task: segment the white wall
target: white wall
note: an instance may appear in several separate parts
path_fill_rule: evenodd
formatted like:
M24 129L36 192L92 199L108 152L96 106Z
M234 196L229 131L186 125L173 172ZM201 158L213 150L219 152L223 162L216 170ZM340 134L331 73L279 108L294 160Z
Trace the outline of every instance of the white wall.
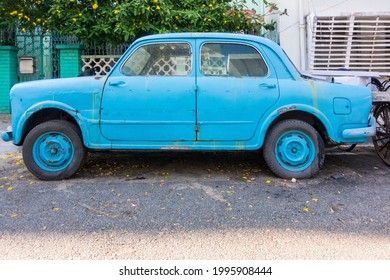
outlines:
M252 9L256 11L258 15L259 14L263 14L264 8L263 0L255 0L253 4L252 0L246 0L246 4L249 9Z
M287 10L288 15L278 16L278 28L280 43L295 65L301 70L306 70L305 59L301 59L302 55L306 56L306 16L312 13L317 15L332 16L330 15L348 14L360 12L371 13L381 13L390 12L390 0L274 0L278 5L281 11ZM299 7L301 3L301 15ZM302 40L302 35L304 36L303 41Z

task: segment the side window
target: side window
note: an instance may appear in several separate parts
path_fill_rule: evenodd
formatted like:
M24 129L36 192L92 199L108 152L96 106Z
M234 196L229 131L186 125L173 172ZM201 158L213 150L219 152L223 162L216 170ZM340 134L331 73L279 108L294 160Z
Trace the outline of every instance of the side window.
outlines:
M185 43L163 43L161 44L155 44L145 45L139 48L134 52L130 56L123 65L121 69L122 73L129 76L185 76L189 74L192 68L191 47Z
M258 51L253 47L247 45L230 43L205 43L201 49L201 71L204 75L219 76L236 76L240 77L244 76L257 77L265 77L268 73L268 68L264 60Z

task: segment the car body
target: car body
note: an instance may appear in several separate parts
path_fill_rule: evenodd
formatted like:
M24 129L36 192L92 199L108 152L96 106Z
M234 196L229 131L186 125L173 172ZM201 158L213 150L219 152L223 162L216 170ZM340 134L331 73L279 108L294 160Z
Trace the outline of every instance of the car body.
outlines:
M22 145L25 164L32 173L42 179L51 180L67 178L73 175L85 160L88 149L111 150L153 150L157 149L174 150L257 150L263 147L263 154L271 170L279 176L286 178L309 178L319 171L324 161L324 148L326 144L355 143L363 142L375 133L375 120L370 114L372 102L371 92L367 88L326 82L301 75L278 45L271 41L257 36L221 33L179 33L147 36L136 40L122 56L108 75L103 77L79 77L36 81L17 84L11 90L12 132L3 133L3 139L13 139L14 145Z

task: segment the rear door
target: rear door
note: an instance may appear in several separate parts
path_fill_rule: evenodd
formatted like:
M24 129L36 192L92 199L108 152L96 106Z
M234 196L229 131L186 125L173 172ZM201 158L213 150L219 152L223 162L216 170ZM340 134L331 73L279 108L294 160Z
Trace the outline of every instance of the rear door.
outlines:
M254 135L260 119L263 115L279 98L279 92L276 74L268 64L261 53L260 49L254 44L220 40L211 41L207 40L197 40L197 47L200 53L199 70L197 81L198 92L197 97L197 119L198 131L197 140L202 141L243 141L251 139Z

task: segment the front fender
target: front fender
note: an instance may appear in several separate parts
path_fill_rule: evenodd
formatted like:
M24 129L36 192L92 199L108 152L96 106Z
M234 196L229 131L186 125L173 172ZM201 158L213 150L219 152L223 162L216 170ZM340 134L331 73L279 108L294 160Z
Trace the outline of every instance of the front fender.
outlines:
M13 141L15 145L19 145L22 141L23 133L25 127L31 117L38 112L44 109L56 109L61 110L65 112L75 119L82 131L86 131L84 130L86 123L79 111L73 108L68 105L61 102L55 101L45 101L43 102L37 103L32 106L26 110L24 112L13 125Z

